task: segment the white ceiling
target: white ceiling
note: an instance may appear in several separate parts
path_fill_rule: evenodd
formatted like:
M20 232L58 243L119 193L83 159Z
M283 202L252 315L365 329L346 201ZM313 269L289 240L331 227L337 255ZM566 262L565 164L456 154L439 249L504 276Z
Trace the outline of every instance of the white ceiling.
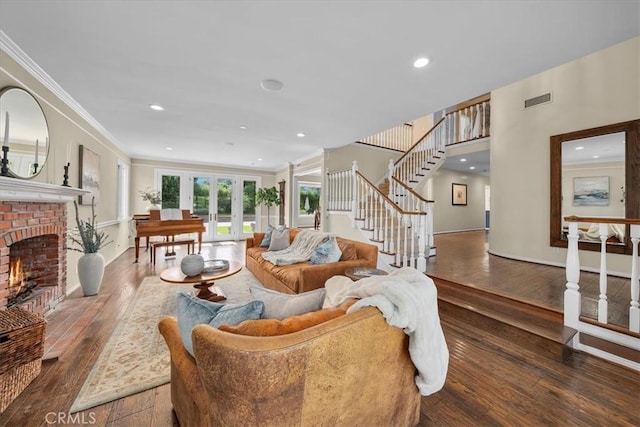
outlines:
M638 1L339 1L86 1L58 0L44 1L2 0L0 7L0 29L93 117L113 141L133 158L174 160L202 164L224 164L274 170L319 152L323 148L338 147L612 45L640 34L640 10ZM269 93L259 87L262 80L272 78L284 82L283 90ZM413 69L412 62L419 56L428 56L432 63L424 69ZM147 107L154 102L167 108L164 112L154 112Z

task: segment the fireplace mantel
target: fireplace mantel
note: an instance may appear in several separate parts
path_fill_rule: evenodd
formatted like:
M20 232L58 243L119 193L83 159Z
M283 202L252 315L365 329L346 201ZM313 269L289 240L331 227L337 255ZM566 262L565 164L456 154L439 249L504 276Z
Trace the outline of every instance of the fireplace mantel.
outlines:
M27 180L0 176L0 202L10 201L47 202L58 203L62 203L74 200L75 197L86 194L90 194L89 190L31 181Z

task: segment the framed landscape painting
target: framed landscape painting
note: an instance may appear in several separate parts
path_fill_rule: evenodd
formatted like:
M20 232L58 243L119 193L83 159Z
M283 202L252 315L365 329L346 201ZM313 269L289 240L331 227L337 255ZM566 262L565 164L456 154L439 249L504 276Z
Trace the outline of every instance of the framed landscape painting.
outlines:
M467 185L465 184L452 183L452 205L460 205L467 206Z
M573 206L608 206L610 197L609 186L609 176L601 176L599 177L578 177L574 178L574 183Z
M99 180L100 176L100 158L98 154L92 151L84 145L79 145L80 173L80 188L91 191L91 194L81 195L80 198L80 205L91 205L92 199L95 196L95 203L98 204L100 199L100 184Z

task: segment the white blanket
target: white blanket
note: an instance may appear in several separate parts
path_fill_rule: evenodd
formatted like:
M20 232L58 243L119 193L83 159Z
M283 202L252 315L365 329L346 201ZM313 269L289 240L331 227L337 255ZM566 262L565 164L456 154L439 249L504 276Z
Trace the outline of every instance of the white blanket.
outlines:
M409 337L409 352L414 365L418 371L415 381L421 395L427 396L440 390L444 385L448 368L449 354L439 318L437 302L437 290L432 279L412 268L404 267L385 276L373 276L354 282L343 276L334 276L325 283L326 295L323 308L335 306L351 298L363 298L349 308L348 313L366 306L375 306L381 311L389 325L402 328Z
M319 232L314 230L302 230L297 234L289 247L279 251L271 251L265 252L261 255L265 260L279 266L284 265L288 265L309 260L314 250L328 234Z

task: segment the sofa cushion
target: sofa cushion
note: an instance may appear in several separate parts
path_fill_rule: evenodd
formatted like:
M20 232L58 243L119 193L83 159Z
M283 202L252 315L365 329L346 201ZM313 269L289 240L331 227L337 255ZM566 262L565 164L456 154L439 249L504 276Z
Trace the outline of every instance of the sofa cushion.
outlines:
M250 286L250 292L254 299L264 302L264 314L263 318L284 320L285 318L321 309L325 296L325 289L323 288L297 294L287 294L261 287Z
M296 316L289 317L283 320L273 319L246 320L235 326L227 325L220 326L219 330L235 334L251 336L275 336L288 334L303 330L327 321L344 315L349 307L357 301L357 299L352 299L336 307L328 308L306 313Z
M289 229L285 228L281 229L277 229L272 231L270 244L268 248L269 251L275 251L282 250L288 248L290 244L289 235Z
M223 304L207 301L196 297L185 292L179 292L177 298L177 314L178 324L182 340L187 351L193 356L193 350L191 333L194 327L199 324L208 324L215 327L225 324L235 325L245 320L252 319L258 319L262 317L264 310L264 303L261 301L252 301L246 304Z
M311 256L310 260L312 264L322 264L335 262L339 261L342 254L337 242L335 236L329 236L328 238L315 248Z
M338 246L342 254L339 261L346 261L353 260L357 259L357 252L355 244L348 242L343 239L337 238Z

